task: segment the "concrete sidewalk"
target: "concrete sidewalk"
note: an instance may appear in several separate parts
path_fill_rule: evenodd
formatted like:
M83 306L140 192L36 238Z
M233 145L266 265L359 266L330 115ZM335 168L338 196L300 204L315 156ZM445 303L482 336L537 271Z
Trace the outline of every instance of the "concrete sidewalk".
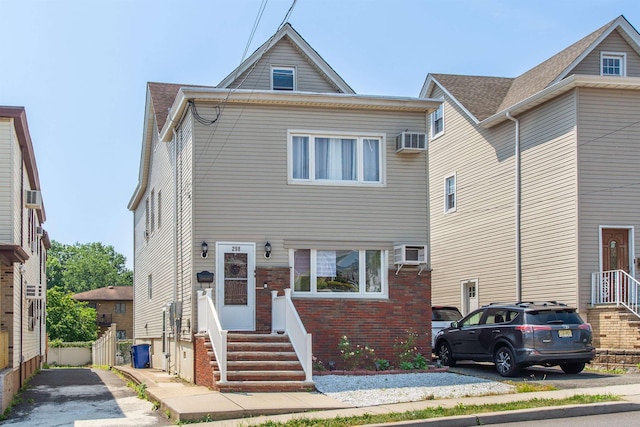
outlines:
M539 408L528 410L489 413L467 416L419 420L421 424L438 422L438 426L463 426L503 422L553 418L640 410L640 384L558 390L541 392L430 400L356 408L316 392L274 393L221 393L188 383L157 369L135 369L128 366L119 366L114 368L138 384L144 383L151 399L160 402L160 411L170 410L172 421L208 420L200 426L243 426L256 425L267 421L282 422L296 418L329 419L339 416L344 417L372 414L399 413L437 407L449 408L461 405L478 405L513 402L538 398L559 399L576 395L613 394L621 397L623 401L585 405ZM402 424L412 425L415 421Z

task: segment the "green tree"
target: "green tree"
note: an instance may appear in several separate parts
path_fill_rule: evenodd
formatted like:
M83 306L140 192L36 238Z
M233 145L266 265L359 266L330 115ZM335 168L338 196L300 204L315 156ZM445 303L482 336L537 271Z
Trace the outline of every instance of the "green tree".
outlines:
M93 341L97 339L98 328L96 322L96 310L87 306L87 302L81 302L74 299L72 292L67 292L57 287L47 290L47 314L46 318L47 330L50 339L54 340L58 339L66 342L89 341Z
M92 243L68 245L62 244L54 240L47 254L47 289L58 287L66 291L77 293L108 286L133 286L133 272L126 267L126 257L116 252L112 246L106 246L101 243Z

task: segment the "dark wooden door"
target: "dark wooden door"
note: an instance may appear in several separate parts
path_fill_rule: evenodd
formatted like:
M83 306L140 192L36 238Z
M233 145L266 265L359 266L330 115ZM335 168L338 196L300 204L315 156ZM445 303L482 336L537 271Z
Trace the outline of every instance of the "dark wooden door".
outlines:
M628 229L613 229L607 228L602 230L602 253L603 258L602 262L603 266L603 271L622 270L628 273L630 272L629 257L629 233Z

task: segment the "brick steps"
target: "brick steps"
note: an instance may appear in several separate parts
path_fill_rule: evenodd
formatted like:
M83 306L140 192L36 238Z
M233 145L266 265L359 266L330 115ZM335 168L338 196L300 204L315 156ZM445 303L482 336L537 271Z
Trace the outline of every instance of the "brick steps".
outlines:
M205 345L215 384L214 388L220 391L231 392L267 392L306 391L315 389L313 383L305 381L305 374L287 335L256 334L230 333L227 337L227 379L226 383L220 383L220 374L211 343L206 338Z

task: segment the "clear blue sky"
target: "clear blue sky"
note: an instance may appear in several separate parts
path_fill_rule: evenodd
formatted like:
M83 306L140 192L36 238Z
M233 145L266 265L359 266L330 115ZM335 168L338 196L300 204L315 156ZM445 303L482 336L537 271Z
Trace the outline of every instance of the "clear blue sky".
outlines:
M146 86L147 81L215 86L240 63L262 0L56 0L0 0L0 105L25 107L36 156L47 216L46 228L51 238L65 244L99 242L110 245L126 256L130 269L133 261L132 235L133 215L126 207L138 180ZM526 1L504 0L298 0L288 21L358 94L417 96L428 72L515 77L622 14L636 27L640 29L640 2L636 0L544 0ZM269 0L249 48L248 55L274 33L291 5L292 0Z

